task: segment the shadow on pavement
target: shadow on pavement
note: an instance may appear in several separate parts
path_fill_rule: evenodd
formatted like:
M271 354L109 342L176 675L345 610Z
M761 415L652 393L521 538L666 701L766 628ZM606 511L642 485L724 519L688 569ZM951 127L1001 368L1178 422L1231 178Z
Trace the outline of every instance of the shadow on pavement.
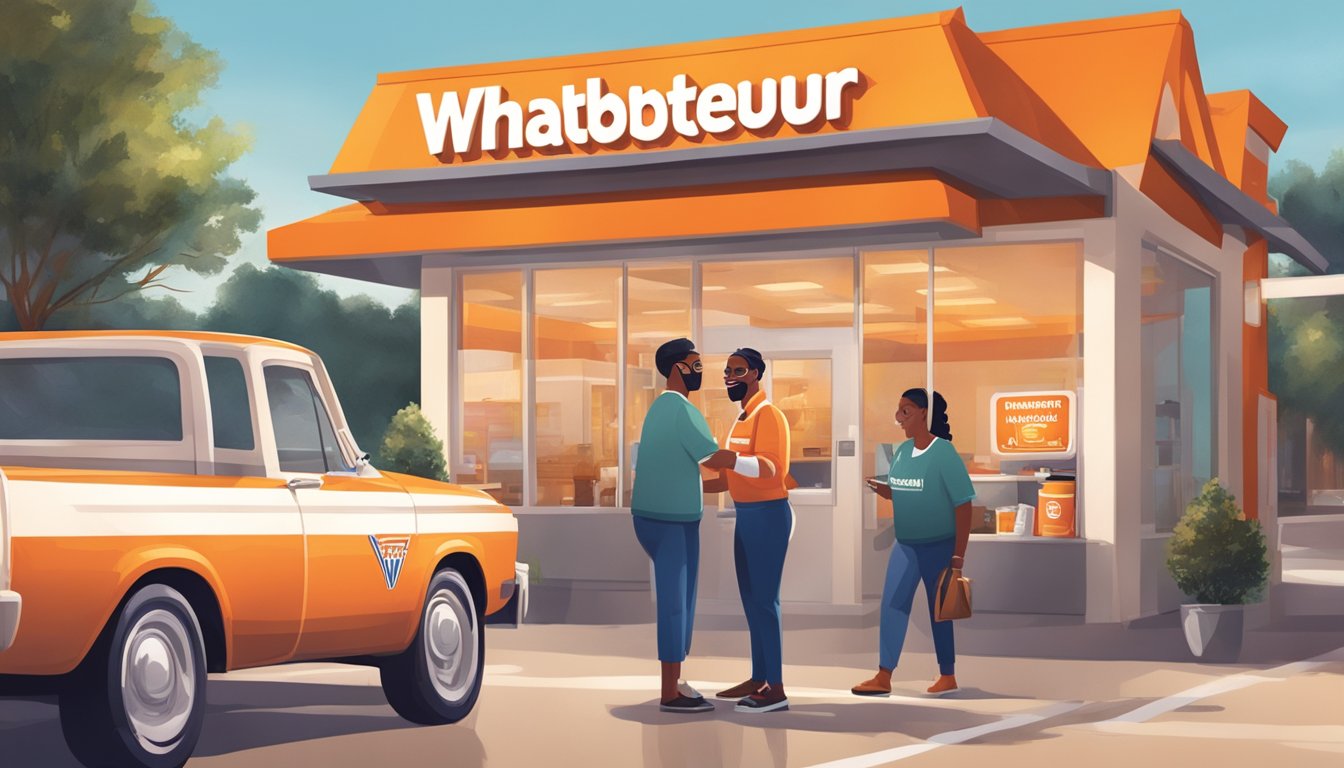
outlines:
M857 702L853 704L793 704L788 711L757 714L733 712L733 701L715 702L716 712L697 715L681 715L660 712L654 699L644 703L609 708L611 715L618 719L653 726L672 726L676 731L678 724L699 727L701 723L719 724L712 732L736 731L742 728L830 733L899 734L921 740L945 732L978 726L997 721L999 717L965 712L949 708L938 708L878 702Z
M404 721L387 703L380 689L370 687L276 682L216 680L208 685L205 724L194 756L203 757L226 755L247 750L355 734L411 729L432 730ZM0 699L0 765L78 768L78 763L66 748L57 712L55 697ZM472 727L461 724L433 729L437 748L453 756L452 765L465 767L485 765L485 747Z

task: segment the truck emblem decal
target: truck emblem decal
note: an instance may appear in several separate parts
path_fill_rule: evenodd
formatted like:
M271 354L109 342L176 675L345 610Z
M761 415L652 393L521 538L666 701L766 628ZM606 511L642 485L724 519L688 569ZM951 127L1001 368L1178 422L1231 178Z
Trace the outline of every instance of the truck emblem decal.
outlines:
M388 589L391 590L396 586L402 566L408 553L410 539L410 535L369 535L369 541L377 558Z

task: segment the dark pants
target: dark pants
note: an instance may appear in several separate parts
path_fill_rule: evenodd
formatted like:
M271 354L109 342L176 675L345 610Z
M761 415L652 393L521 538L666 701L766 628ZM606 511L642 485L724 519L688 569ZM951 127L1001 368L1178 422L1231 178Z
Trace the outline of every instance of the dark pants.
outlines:
M895 669L899 660L907 632L914 595L920 582L924 583L932 632L940 674L954 675L955 655L953 621L934 621L934 607L937 582L943 570L948 567L954 551L955 538L940 541L913 544L896 541L891 552L884 587L880 613L879 652L879 666L890 670Z
M653 561L657 616L658 659L663 662L676 664L685 660L691 645L695 609L700 542L699 535L699 520L684 522L665 521L633 515L634 529L639 543Z
M780 590L782 571L793 526L793 512L786 498L763 502L735 502L736 520L734 543L735 567L738 584L750 635L752 666L751 679L764 681L776 685L782 685L782 637L780 607Z

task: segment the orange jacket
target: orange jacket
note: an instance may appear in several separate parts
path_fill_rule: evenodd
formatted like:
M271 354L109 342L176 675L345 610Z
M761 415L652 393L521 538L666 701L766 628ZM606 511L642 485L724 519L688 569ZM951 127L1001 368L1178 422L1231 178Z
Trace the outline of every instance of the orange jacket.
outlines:
M769 402L763 389L744 404L745 417L735 422L723 446L742 455L758 457L761 465L760 478L747 477L731 470L726 471L729 492L734 501L741 502L767 501L787 498L790 462L790 432L787 420L781 410Z

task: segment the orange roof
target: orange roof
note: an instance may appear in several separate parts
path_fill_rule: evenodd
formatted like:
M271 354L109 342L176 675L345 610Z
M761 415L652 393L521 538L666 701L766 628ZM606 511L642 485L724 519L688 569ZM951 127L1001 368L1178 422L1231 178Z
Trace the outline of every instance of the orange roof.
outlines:
M150 330L73 330L66 331L7 332L0 335L0 343L8 341L51 340L98 338L135 337L168 339L212 343L224 343L238 346L261 345L273 346L301 352L307 354L313 354L310 350L288 342L261 337L238 334L196 331Z
M1208 96L1204 90L1190 25L1178 10L975 34L960 9L918 16L630 50L381 74L333 164L328 179L363 179L356 174L420 179L410 174L493 164L525 164L569 155L578 163L590 156L636 153L650 157L669 150L749 144L793 137L968 122L988 118L1002 122L1072 162L1096 169L1140 168L1145 175L1162 172L1152 161L1155 140L1176 138L1190 154L1270 209L1261 170L1248 160L1247 129L1276 149L1287 127L1248 91ZM844 118L795 127L780 120L758 131L738 129L688 138L673 131L651 145L627 139L606 145L565 143L544 152L527 149L482 152L478 146L460 155L430 156L416 94L466 93L476 87L499 86L509 101L528 106L533 98L559 99L565 85L582 89L587 78L599 77L610 92L619 94L634 86L665 90L680 73L701 86L839 71L855 66L863 75ZM570 225L567 211L586 204L580 199L526 201L482 200L492 212L467 216L464 207L422 198L432 209L401 209L380 205L380 189L348 196L370 203L270 231L271 258L276 260L518 247L519 237L531 243L574 242L572 237L551 238ZM597 239L657 238L657 231L607 219ZM906 206L922 213L947 205L943 189L928 185L929 200ZM399 237L396 227L423 219L434 226L416 237ZM644 202L675 206L662 193L642 196ZM629 206L639 207L640 192L622 193ZM749 191L726 187L713 193L732 197ZM985 223L957 220L964 229L976 230ZM1143 188L1162 187L1164 179L1144 180ZM644 221L668 219L665 211ZM475 225L492 216L489 228ZM371 237L383 245L370 251Z

